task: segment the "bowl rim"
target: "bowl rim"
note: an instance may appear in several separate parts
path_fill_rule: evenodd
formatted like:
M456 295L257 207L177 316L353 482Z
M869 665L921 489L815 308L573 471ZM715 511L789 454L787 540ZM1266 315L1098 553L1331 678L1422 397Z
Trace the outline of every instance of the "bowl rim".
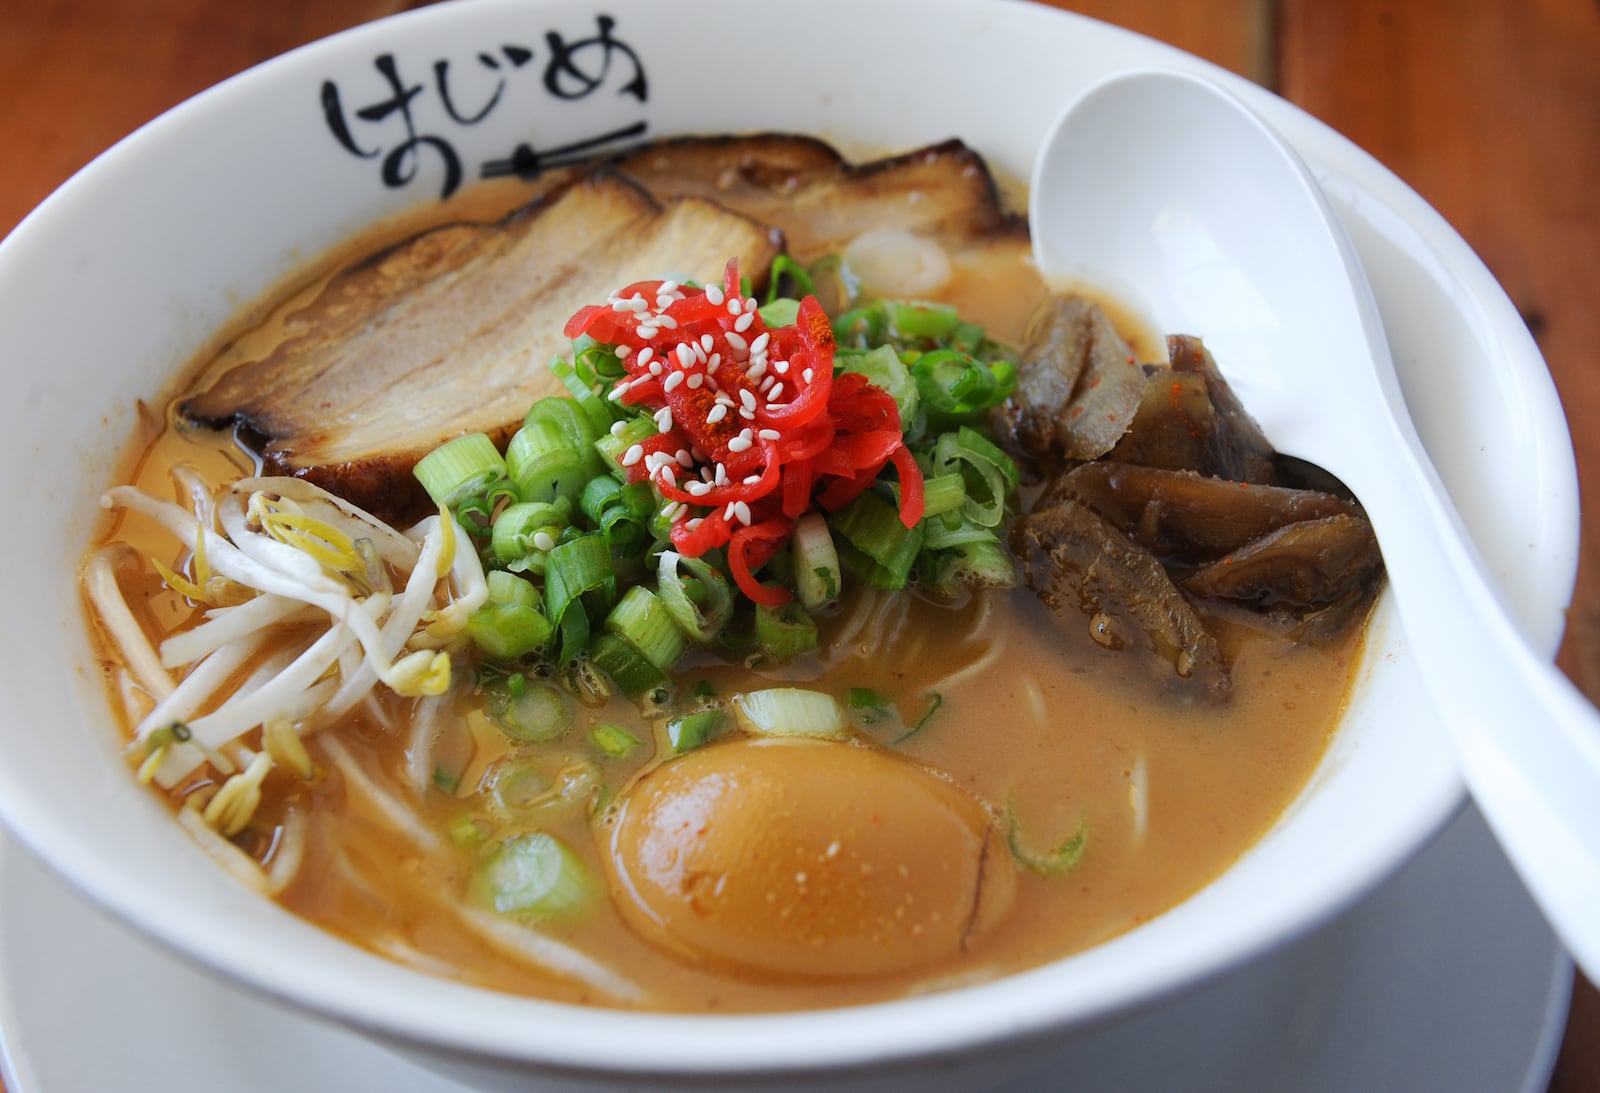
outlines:
M1443 826L1464 798L1460 780L1454 778L1418 808L1416 828L1390 843L1391 854L1346 879L1347 899L1312 910L1297 904L1262 935L1189 957L1154 983L1131 978L1087 1015L1052 1012L1044 999L1058 965L1049 965L957 991L979 1018L954 1019L945 994L833 1010L713 1017L594 1010L501 995L433 980L440 1001L422 1013L408 1007L394 987L416 981L416 975L362 952L354 957L373 966L359 984L319 982L311 991L230 945L231 929L216 925L187 935L165 924L165 899L126 886L100 869L24 795L0 791L0 819L56 874L167 948L267 994L391 1040L587 1073L595 1069L595 1044L621 1043L644 1022L659 1030L648 1053L614 1052L604 1068L636 1075L790 1073L884 1065L908 1056L933 1059L1045 1036L1079 1020L1104 1020L1275 947L1310 929L1392 873ZM1506 362L1535 387L1552 385L1534 343L1491 273L1441 216L1377 161L1311 116L1243 79L1164 44L1085 17L1015 0L937 0L947 8L986 8L1005 20L1073 21L1081 32L1138 43L1155 61L1207 74L1242 97L1283 131L1325 180L1346 182L1387 202L1448 265L1465 298L1495 334ZM403 27L416 34L465 10L512 9L507 0L464 0L360 25L247 70L165 113L101 154L0 241L0 268L48 227L54 209L87 179L136 166L144 143L204 111L222 111L307 52L352 48ZM1576 486L1572 470L1571 514L1557 514L1554 537L1571 542L1570 556L1556 549L1550 582L1569 591L1576 563ZM564 1016L576 1010L594 1037L533 1043L523 1034L529 1021ZM439 1027L425 1022L450 1003L470 1016ZM1560 620L1546 620L1534 643L1553 651ZM714 1059L705 1058L703 1042L719 1036L735 1048ZM1557 461L1540 472L1561 484L1567 469ZM0 768L0 787L13 780ZM572 1021L557 1020L564 1034Z

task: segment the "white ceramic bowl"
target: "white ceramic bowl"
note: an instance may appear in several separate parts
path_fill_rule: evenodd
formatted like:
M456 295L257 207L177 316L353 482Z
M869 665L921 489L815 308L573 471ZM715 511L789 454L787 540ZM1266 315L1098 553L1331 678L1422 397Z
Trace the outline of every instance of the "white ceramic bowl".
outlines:
M135 134L75 177L0 244L0 351L12 388L0 411L9 464L1 539L13 598L0 639L0 676L6 692L0 814L14 835L72 884L140 930L228 978L371 1034L430 1064L487 1085L514 1085L531 1073L580 1082L977 1085L1017 1068L1052 1038L1131 1009L1262 953L1334 915L1400 865L1444 823L1463 793L1443 735L1431 721L1392 612L1380 606L1352 708L1310 786L1263 842L1208 889L1147 925L1086 953L996 983L857 1010L726 1018L631 1015L518 999L426 978L346 945L247 893L216 870L123 765L84 629L75 566L100 516L95 500L132 431L138 400L160 399L175 372L234 312L323 250L384 214L436 198L446 178L444 145L422 141L394 162L409 184L386 186L382 160L407 140L402 117L363 123L353 111L393 96L378 61L422 88L413 102L414 136L441 139L469 174L524 142L542 152L643 122L648 136L777 128L815 132L850 147L904 148L958 134L1006 174L1025 179L1042 130L1077 90L1119 68L1160 64L1209 73L1246 98L1293 142L1323 180L1369 268L1417 426L1530 641L1553 652L1576 566L1576 486L1569 441L1548 373L1511 305L1464 242L1409 189L1338 135L1279 100L1196 59L1122 31L1030 4L955 0L795 0L757 5L705 0L692 8L613 0L604 26L591 4L466 0L371 24L286 56L220 85ZM443 113L433 63L447 60L457 116L475 115L502 89L483 122L461 125ZM328 124L326 88L336 88L354 148L383 153L366 159L341 144ZM527 46L533 57L519 67L505 46ZM562 57L546 35L581 44Z

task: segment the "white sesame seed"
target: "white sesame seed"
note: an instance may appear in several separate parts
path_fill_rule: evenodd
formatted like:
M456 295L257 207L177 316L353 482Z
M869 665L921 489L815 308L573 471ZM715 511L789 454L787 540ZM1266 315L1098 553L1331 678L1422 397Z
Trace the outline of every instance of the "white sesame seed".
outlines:
M731 521L735 518L737 502L729 502L725 508L723 514L724 521Z
M534 535L533 542L536 548L542 551L549 551L554 547L555 541L549 533L541 530Z
M676 501L670 501L661 509L661 515L669 521L676 517L678 513L683 507L681 503Z
M640 323L636 329L638 336L647 339L653 339L658 335L659 331L657 326L644 323Z
M739 316L734 325L734 331L741 333L749 329L754 320L754 312L747 311Z
M663 407L653 416L659 431L664 433L670 431L673 427L673 417L670 407Z
M770 342L770 332L764 331L750 342L750 351L753 353L764 353Z
M753 474L743 479L741 484L748 485L754 485L760 483L762 476L759 474Z
M651 361L655 354L654 348L650 346L646 346L640 349L637 359L638 366L647 366Z
M741 417L748 421L755 421L755 410L745 407L741 407L738 412Z
M716 403L731 408L735 405L734 400L726 392L718 391L715 398Z
M675 318L664 314L656 317L656 323L661 327L668 329L675 329L679 326Z
M772 376L767 376L763 378L758 386L758 390L764 393L776 382L776 378Z
M680 371L675 371L668 375L663 385L665 391L670 392L674 390L685 379L685 373Z
M688 375L687 383L691 390L697 390L702 386L706 379L705 375L699 372L695 372Z
M720 352L713 352L710 356L707 362L707 368L714 369L719 366L722 358Z
M743 311L748 314L756 312L758 304L754 297L743 300Z
M700 344L696 343L691 345L694 354L697 362L703 365L707 363L709 359L707 351Z
M715 485L723 486L729 482L727 470L725 464L719 462L715 464L713 481Z
M626 422L622 420L618 420L611 425L610 430L611 435L619 438L626 429Z
M655 308L658 313L666 311L679 297L669 294L664 294L656 296Z
M681 366L687 368L696 363L696 357L691 347L681 342L676 348L675 353L678 361Z
M771 390L767 392L767 402L773 403L779 400L782 396L784 389L784 384L778 382Z
M734 516L742 524L749 525L752 521L751 513L747 503L741 500L734 503Z
M641 387L654 381L656 378L648 374L644 374L636 377L627 384L628 388L631 389Z
M785 360L781 360L773 363L772 367L774 372L781 375L787 374L789 367L789 362Z
M626 384L614 388L607 395L608 400L613 401L620 401L626 393L628 388ZM619 425L623 423L618 422Z
M706 416L706 422L709 424L716 424L723 420L726 416L728 411L728 406L719 402L713 406Z
M686 469L693 467L694 461L690 453L687 449L680 449L675 453L674 457L678 465Z
M727 342L736 352L748 352L749 348L749 343L737 332L729 331L725 336Z
M710 483L695 480L691 480L684 487L687 492L694 496L703 496L710 491L712 487Z
M613 310L620 312L630 311L635 312L641 312L647 309L648 305L643 296L637 294L631 298L615 300L612 304Z
M661 361L656 360L649 363L648 370L651 375L658 377L663 374L664 369Z
M757 406L757 400L752 392L747 389L739 389L739 398L741 402L746 408L753 409Z
M679 287L679 282L673 279L666 279L661 282L656 291L661 294L670 294L675 292Z
M802 372L802 380L808 384L812 382L813 378L813 368L807 367Z
M749 379L756 380L761 378L766 375L767 367L765 359L760 359L755 361L747 370L746 374Z
M714 343L712 337L709 333L702 333L699 341L700 347L708 353L712 350Z
M771 440L776 440L781 438L781 433L774 429L766 428L758 431L757 435L760 439Z
M696 517L689 520L686 525L686 530L692 532L698 529L703 522L703 518Z
M744 434L742 432L740 435L733 438L728 442L728 447L731 452L742 452L750 449L753 445L753 441Z
M679 521L689 517L690 509L686 504L676 509L670 518L672 521Z
M659 468L657 477L670 486L676 487L677 483L676 479L675 464L666 464Z
M614 348L614 353L617 358L625 361L632 352L632 347L627 345L619 345Z
M708 302L715 306L721 306L724 302L724 294L722 288L715 283L706 287L705 294Z
M737 317L742 313L741 302L739 297L735 296L727 299L726 304L726 309L730 315Z

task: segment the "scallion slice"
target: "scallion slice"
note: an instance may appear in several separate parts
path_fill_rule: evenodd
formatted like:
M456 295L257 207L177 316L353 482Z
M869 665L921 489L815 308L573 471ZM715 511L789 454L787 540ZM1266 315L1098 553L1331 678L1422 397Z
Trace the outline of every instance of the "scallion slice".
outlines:
M546 650L552 634L552 628L547 618L534 606L522 603L504 602L490 602L468 617L465 631L478 649L492 660L508 661Z
M610 758L617 759L623 758L641 746L643 742L624 727L614 722L601 722L590 731L590 740L603 754Z
M842 573L838 555L825 519L817 512L808 512L796 521L791 542L792 547L795 591L799 602L807 611L816 612L830 609L836 605L842 589Z
M1014 858L1027 869L1041 876L1059 875L1068 872L1078 864L1085 850L1088 834L1087 818L1081 819L1076 830L1050 850L1041 852L1028 847L1024 842L1012 804L1008 799L1006 811L1006 832L1008 845Z
M681 754L701 746L721 732L727 718L726 713L719 708L709 707L669 720L666 729L669 744L675 754Z
M436 507L447 507L454 511L467 499L483 493L489 486L506 475L506 462L487 435L479 433L455 438L426 454L414 465L413 474L428 493Z
M485 690L484 715L508 737L521 742L536 743L558 739L568 731L574 720L574 701L556 685L540 682L532 682L518 688L502 685L491 685Z
M803 736L825 738L841 738L847 734L847 721L844 711L838 701L826 693L799 688L769 688L735 695L730 701L739 726L747 732L769 736Z
M595 636L589 646L590 661L608 676L622 693L634 701L641 701L657 689L666 686L668 677L628 641L613 632L605 632Z
M607 617L604 624L607 630L625 639L646 659L664 673L671 671L684 651L685 637L658 596L643 585L633 585Z
M870 561L863 575L868 582L876 587L893 590L903 588L921 548L923 535L920 526L906 529L896 508L871 491L862 494L833 516L830 526L834 532Z
M567 846L550 834L535 831L506 840L473 877L473 887L478 899L502 914L535 916L541 918L569 915L582 909L593 897L594 885L581 859Z
M764 653L771 661L782 664L818 647L818 632L816 622L798 601L790 601L775 608L757 604L754 625L756 638Z
M657 570L658 592L664 605L676 624L691 640L706 645L719 635L733 613L733 594L726 578L702 559L685 557L674 551L661 551ZM687 578L679 573L680 565L689 572Z

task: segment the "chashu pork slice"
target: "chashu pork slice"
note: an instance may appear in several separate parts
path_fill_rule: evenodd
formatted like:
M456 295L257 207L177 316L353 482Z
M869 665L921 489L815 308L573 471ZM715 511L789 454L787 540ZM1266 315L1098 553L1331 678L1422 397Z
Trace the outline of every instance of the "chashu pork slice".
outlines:
M427 230L335 275L309 305L286 319L284 338L269 355L237 364L180 405L192 421L218 427L235 422L255 442L269 471L305 477L380 515L411 515L424 498L410 471L420 456L452 437L480 431L503 443L518 426L534 399L564 390L547 363L571 349L561 330L573 313L633 281L669 275L719 281L730 257L758 276L783 248L779 230L692 196L660 203L638 185L603 168L574 178L495 223L459 223Z

